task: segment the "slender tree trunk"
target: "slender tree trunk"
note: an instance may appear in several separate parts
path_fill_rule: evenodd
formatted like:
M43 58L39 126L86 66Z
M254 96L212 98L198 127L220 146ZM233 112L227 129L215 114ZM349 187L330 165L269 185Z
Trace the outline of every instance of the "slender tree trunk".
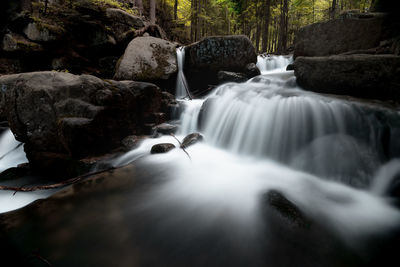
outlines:
M151 24L155 24L156 20L156 0L150 0L150 22Z
M337 2L336 0L332 0L331 13L330 15L331 19L335 18L336 12L336 8Z
M178 0L175 0L174 5L174 20L177 20L178 19L177 15L178 5Z
M197 7L196 9L197 4L197 0L191 0L191 40L192 42L196 41L196 31L197 27L196 23L197 19Z
M143 14L143 1L141 0L136 0L136 4L138 8L139 14L139 16L142 16Z
M262 50L263 52L267 52L268 40L268 36L270 20L270 12L271 0L265 0L264 5L264 13L265 17L263 27L262 46Z
M197 11L196 20L197 18L196 24L197 28L196 26L196 40L198 40L202 37L200 37L201 33L201 5L202 7L201 2L201 0L197 0Z
M260 37L261 25L260 18L260 14L258 6L256 6L256 37L255 35L256 50L257 54L259 51Z

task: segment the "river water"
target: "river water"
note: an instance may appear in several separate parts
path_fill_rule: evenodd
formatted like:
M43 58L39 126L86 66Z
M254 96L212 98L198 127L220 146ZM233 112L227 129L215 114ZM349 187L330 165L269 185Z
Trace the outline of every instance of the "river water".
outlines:
M175 149L165 154L150 155L151 146L160 143L172 143L179 147L179 143L171 136L146 139L135 149L112 161L113 166L122 166L135 161L143 167L139 179L151 184L124 197L123 203L112 208L118 211L118 225L106 225L104 219L108 218L104 208L111 206L99 197L102 206L101 211L89 219L84 216L86 227L83 235L92 236L99 228L107 232L114 249L108 256L99 247L92 255L102 254L103 262L84 260L105 267L118 255L126 258L125 251L144 251L152 256L141 256L140 266L373 266L390 252L392 239L396 239L400 224L400 213L386 193L400 170L400 161L389 157L382 143L382 116L397 118L399 114L395 111L361 102L303 91L296 84L293 72L284 69L291 60L287 57L259 57L257 63L263 74L244 83L227 83L218 87L202 99L178 100L182 110L176 139L182 140L189 133L200 132L205 140L185 149ZM268 203L268 191L279 192L297 207L312 225L306 229L293 225L292 218L287 218ZM81 255L74 240L52 254L59 255L71 248L75 257L59 257L59 265L67 266L82 257L90 258L88 253ZM90 213L86 204L82 203L76 214ZM182 81L178 81L178 96L185 97ZM125 242L129 235L132 243ZM185 78L182 70L179 77Z

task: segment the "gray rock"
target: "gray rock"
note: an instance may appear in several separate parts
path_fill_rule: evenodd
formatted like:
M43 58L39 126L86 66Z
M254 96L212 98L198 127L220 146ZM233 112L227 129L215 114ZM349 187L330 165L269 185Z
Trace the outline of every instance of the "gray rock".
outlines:
M284 218L288 220L288 222L294 226L304 228L309 228L312 222L304 214L294 203L289 200L281 193L275 190L271 190L266 193L265 197L270 207L272 207Z
M372 98L386 100L400 100L400 56L390 55L336 55L338 56L320 57L297 57L294 63L295 75L297 79L297 83L305 89L317 92L353 96L363 98Z
M34 22L30 23L29 23L23 31L26 36L32 41L45 42L53 41L57 40L57 36L53 33L55 32L50 31L48 27L45 27Z
M162 39L151 37L138 37L130 42L125 52L116 68L116 73L114 77L117 80L137 80L141 81L164 80L168 79L169 77L177 72L176 45L168 41Z
M170 143L159 143L161 144L157 144L153 146L152 145L151 152L149 153L153 154L157 154L166 153L175 148L176 148L175 145L174 145Z
M339 18L325 22L317 23L306 26L302 28L296 33L295 42L294 57L303 56L324 56L338 54L353 50L357 50L373 48L377 46L381 40L383 31L384 15L377 13L370 17L356 16L353 14L350 16Z
M256 65L255 63L250 63L246 65L244 72L249 79L259 75L261 75L261 73L259 69Z
M286 71L289 71L294 70L294 64L292 64L294 63L290 64L286 67Z
M203 141L204 137L199 133L192 133L188 135L183 139L181 146L182 148L186 148L196 143Z
M2 42L2 48L4 51L11 52L20 51L29 52L38 51L42 51L43 49L41 45L30 41L23 37L23 36L13 33L9 33L9 34L4 35Z
M118 42L123 42L126 36L126 32L136 30L141 28L145 26L142 18L128 13L120 9L112 8L108 8L106 11L106 15L110 22L111 27L115 38Z
M242 73L233 72L223 71L219 71L218 74L218 79L219 83L234 82L235 82L239 83L247 81L248 79L246 75Z
M137 147L139 140L138 136L132 135L125 137L121 142L125 150L130 150L136 147Z
M158 125L154 127L154 129L156 133L165 134L171 134L175 133L178 127L175 125L173 125L168 123L165 123Z
M185 47L185 68L192 69L205 69L215 71L225 70L226 71L243 71L249 63L256 63L257 57L254 47L248 37L243 35L237 35L233 36L222 36L208 37L198 42Z
M68 160L81 159L85 157L102 154L120 146L122 139L128 135L145 133L145 123L151 123L145 118L150 118L152 113L160 113L162 96L158 87L152 84L129 81L120 82L109 80L104 80L88 75L79 76L61 72L34 72L11 75L0 76L0 88L5 110L11 129L18 140L25 143L25 150L28 158L34 169L51 171L52 167L51 163L52 157Z

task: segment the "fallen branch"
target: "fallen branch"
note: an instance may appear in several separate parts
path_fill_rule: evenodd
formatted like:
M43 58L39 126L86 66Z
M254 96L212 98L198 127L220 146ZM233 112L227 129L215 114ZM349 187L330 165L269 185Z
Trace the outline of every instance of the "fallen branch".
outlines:
M103 170L89 173L72 178L58 183L46 185L42 185L29 187L20 186L22 187L4 186L0 186L0 190L12 191L16 191L14 193L15 196L16 192L30 192L40 190L47 190L54 189L62 187L76 183L90 176L106 172L115 169L115 167L110 167L110 168Z
M186 154L190 160L191 162L192 160L189 154L185 149L185 147L174 134L170 133L171 136L178 142L180 147Z

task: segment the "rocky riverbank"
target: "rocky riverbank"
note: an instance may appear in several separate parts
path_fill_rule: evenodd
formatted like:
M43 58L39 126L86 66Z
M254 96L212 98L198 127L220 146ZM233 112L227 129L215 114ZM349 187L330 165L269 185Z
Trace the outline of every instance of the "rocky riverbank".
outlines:
M342 14L339 18L326 22L309 25L299 30L296 36L294 56L295 60L293 68L298 82L304 89L319 92L353 96L362 98L379 99L396 102L400 101L399 91L400 87L400 34L398 30L399 20L389 13L365 13L350 12Z

